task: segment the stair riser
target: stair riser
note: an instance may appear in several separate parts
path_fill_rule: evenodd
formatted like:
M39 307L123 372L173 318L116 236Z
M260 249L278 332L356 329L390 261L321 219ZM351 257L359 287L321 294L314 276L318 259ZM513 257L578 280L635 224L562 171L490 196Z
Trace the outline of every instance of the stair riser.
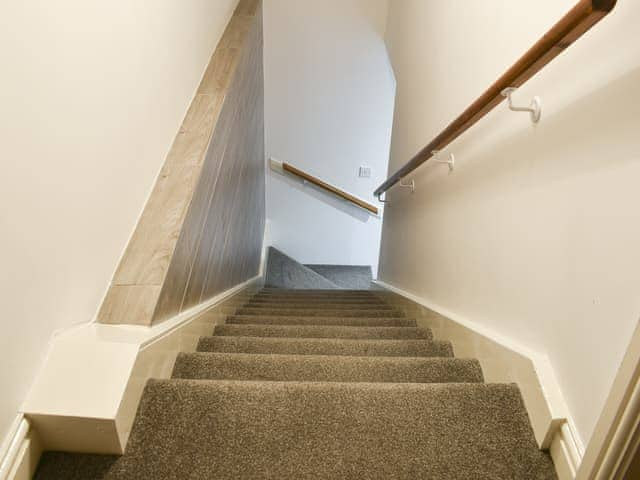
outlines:
M205 352L239 353L274 354L305 355L335 355L358 356L392 356L415 357L453 357L452 345L447 342L431 342L423 340L361 340L293 339L246 337L201 337L196 351Z
M312 325L335 326L379 327L416 327L417 323L415 319L411 319L400 317L388 318L380 317L376 318L366 317L324 317L280 316L252 316L232 315L227 317L226 324L250 324L273 325Z
M333 338L356 339L421 339L432 340L431 330L409 327L358 327L328 326L276 326L254 325L236 325L228 324L215 326L213 336L238 336L292 338Z
M479 363L475 360L443 359L426 358L424 359L410 358L315 356L222 354L202 353L180 354L174 367L173 378L220 380L238 380L336 382L450 383L483 382L483 377Z

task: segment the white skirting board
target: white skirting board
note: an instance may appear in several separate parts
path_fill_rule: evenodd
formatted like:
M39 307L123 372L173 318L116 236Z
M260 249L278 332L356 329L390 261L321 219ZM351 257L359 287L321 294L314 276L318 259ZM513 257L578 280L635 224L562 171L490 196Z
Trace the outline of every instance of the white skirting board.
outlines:
M30 480L33 476L37 467L38 462L42 452L42 447L39 438L27 419L25 419L23 414L18 414L0 452L0 480Z
M543 449L549 450L556 466L560 480L574 479L585 449L580 443L572 425L572 420L548 358L451 311L378 279L376 284L387 290L387 300L394 303L416 318L421 325L432 329L436 338L452 341L457 356L472 357L479 358L487 382L514 382L519 385L531 422L538 445Z
M30 427L34 429L44 450L113 454L121 454L124 450L144 387L149 378L169 378L178 352L195 350L199 337L211 334L214 325L221 322L250 296L253 291L261 286L262 276L257 276L169 320L150 327L118 325L87 324L54 338L45 362L26 399L22 411Z

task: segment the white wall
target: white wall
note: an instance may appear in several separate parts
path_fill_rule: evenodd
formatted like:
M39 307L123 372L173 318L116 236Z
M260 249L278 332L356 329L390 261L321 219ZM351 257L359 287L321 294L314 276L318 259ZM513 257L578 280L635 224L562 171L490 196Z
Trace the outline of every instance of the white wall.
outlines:
M550 358L582 441L588 441L640 313L640 43L637 38L640 13L639 2L619 2L617 10L516 94L517 103L528 103L533 95L541 95L545 107L540 125L533 127L527 115L509 112L504 104L450 147L457 157L456 171L449 176L445 165L425 164L414 174L418 190L412 197L394 188L385 216L381 256L381 278L386 282L417 295ZM392 171L404 163L452 120L576 2L569 0L520 1L490 0L405 0L391 3L387 36L398 85L397 106L392 144Z
M395 88L395 83L383 40L388 0L264 0L265 36L265 130L266 154L304 170L376 205L372 192L383 179L387 170ZM270 171L267 180L267 213L271 244L304 263L374 265L374 275L378 258L381 221L324 194ZM372 166L372 178L363 180L357 177L359 165Z
M44 355L53 332L93 318L210 57L238 1L174 0L90 2L84 0L2 2L1 4L0 53L3 68L0 77L0 230L2 246L0 250L2 311L0 321L0 439L5 435Z

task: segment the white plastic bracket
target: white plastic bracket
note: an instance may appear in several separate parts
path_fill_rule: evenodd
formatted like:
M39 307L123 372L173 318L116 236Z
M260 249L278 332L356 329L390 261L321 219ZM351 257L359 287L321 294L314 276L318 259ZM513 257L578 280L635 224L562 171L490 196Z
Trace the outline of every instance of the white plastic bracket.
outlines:
M385 194L385 198L383 201L382 196L384 193L381 193L377 195L377 198L379 202L384 204L389 202L390 201L386 200L386 194Z
M516 112L530 112L531 121L534 123L538 123L540 121L542 110L542 105L540 97L536 96L533 98L529 107L517 107L513 105L512 94L518 89L514 87L510 87L505 89L501 93L501 95L507 98L509 105L509 109Z
M416 181L412 180L408 183L403 183L401 179L400 182L397 184L401 187L410 189L412 194L415 192L415 182Z
M445 160L441 159L440 156L440 151L435 149L432 153L435 162L440 163L447 164L450 172L454 170L455 164L455 158L454 154L449 154L449 159Z

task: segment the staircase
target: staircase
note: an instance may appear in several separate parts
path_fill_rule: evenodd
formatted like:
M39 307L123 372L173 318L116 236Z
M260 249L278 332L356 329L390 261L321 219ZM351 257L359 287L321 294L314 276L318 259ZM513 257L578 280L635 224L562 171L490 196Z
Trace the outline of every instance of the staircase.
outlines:
M171 380L150 380L145 389L125 454L120 457L46 452L35 478L50 479L229 479L490 479L539 480L556 478L550 456L538 450L518 388L515 384L485 384L478 361L454 358L451 343L434 340L430 330L417 327L417 322L387 304L374 290L290 290L265 288L250 298L247 303L208 336L201 338L196 353L183 353L178 356Z
M265 279L265 286L273 288L311 290L315 289L326 290L339 289L348 290L366 290L372 288L372 272L370 266L335 265L304 265L273 247L268 248L268 257Z

